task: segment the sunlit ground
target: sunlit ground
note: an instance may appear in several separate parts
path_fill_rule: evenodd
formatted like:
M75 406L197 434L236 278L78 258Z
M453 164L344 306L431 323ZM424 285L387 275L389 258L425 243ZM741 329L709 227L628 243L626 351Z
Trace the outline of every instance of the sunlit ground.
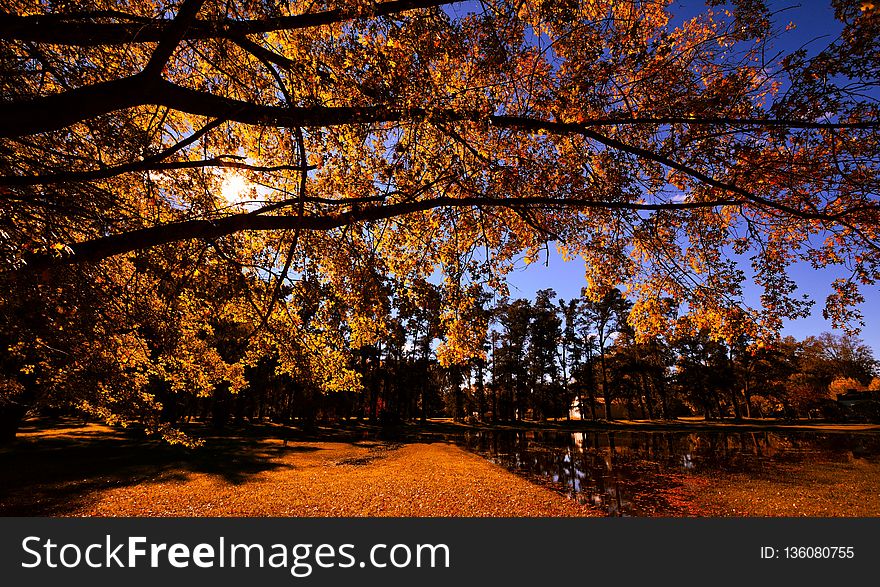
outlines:
M286 444L272 434L274 427L258 427L243 437L211 437L206 447L194 451L166 446L95 424L51 429L27 428L13 447L0 450L0 515L135 516L579 516L600 514L547 488L540 487L451 444L440 442L395 443L376 441L297 441Z

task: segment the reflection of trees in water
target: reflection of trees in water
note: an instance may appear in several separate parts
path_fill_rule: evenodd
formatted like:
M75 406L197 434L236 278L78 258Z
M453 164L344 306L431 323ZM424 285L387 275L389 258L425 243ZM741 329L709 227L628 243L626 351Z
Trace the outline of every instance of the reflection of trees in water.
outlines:
M681 483L681 475L693 473L714 474L744 473L757 477L769 475L777 464L848 460L857 454L876 459L880 453L880 439L873 435L755 432L593 432L520 431L476 431L467 433L463 440L466 447L489 458L507 468L544 483L582 502L602 508L611 515L677 512L681 507L669 504L662 489L670 489Z

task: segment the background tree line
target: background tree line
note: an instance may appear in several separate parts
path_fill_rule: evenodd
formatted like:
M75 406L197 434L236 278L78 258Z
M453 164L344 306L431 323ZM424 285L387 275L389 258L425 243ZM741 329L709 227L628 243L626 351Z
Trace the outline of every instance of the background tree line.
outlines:
M177 373L172 365L166 365L166 376L153 374L143 380L143 389L134 391L154 402L160 429L195 419L208 421L219 427L232 423L271 421L310 427L320 420L363 420L384 425L442 417L489 423L580 417L585 420L638 419L666 420L682 416L703 416L710 420L777 417L813 417L836 419L852 416L836 405L835 394L855 390L880 390L876 359L869 348L853 335L820 334L800 341L788 336L766 345L742 337L729 343L714 340L705 330L683 328L663 336L639 339L629 321L632 304L615 288L596 303L585 297L561 300L551 288L538 291L534 300L502 298L493 303L487 293L470 309L476 332L483 328L482 353L465 361L444 365L436 358L445 336L440 326L445 303L442 287L424 281L405 293L386 284L385 324L373 343L352 347L348 364L354 376L346 389L324 386L317 372L292 373L281 368L280 348L271 345L249 350L248 330L226 317L214 315L199 334L205 355L214 355L227 371L239 370L235 378L189 380L197 375ZM302 278L287 295L311 296L313 304L298 302L304 324L313 322L323 294L317 280ZM163 333L149 333L157 358ZM112 381L113 370L91 372L94 378ZM674 317L678 304L665 299L666 311ZM872 418L877 414L863 413L856 416Z
M479 311L489 326L483 345L485 353L462 364L441 366L433 351L441 341L438 327L441 311L440 289L429 286L424 305L396 305L392 335L360 350L359 366L364 385L354 393L330 396L318 392L319 404L313 407L326 417L362 418L392 422L439 417L494 422L580 417L590 420L626 418L663 419L695 415L713 420L776 417L816 417L834 419L846 417L834 400L837 394L853 390L880 390L876 360L870 348L855 336L824 333L800 341L787 336L770 345L757 345L745 336L729 344L712 339L705 330L674 333L638 341L628 319L632 305L614 288L598 303L585 298L558 300L552 288L538 291L534 300L506 298L491 306L486 298ZM675 313L675 304L667 299L668 312ZM302 416L302 404L289 415ZM247 405L249 392L246 388L241 401Z

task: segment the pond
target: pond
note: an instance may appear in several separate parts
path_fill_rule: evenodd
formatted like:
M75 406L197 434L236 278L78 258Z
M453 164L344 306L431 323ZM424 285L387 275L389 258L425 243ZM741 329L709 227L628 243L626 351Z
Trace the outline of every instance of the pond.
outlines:
M579 501L605 510L611 516L672 516L688 514L685 498L677 488L682 488L682 480L689 475L711 478L722 475L741 474L756 478L766 477L783 465L808 467L820 463L847 463L859 459L880 460L880 435L869 433L809 432L775 432L587 431L583 432L549 431L478 430L466 432L460 440L465 448L532 480L546 485Z

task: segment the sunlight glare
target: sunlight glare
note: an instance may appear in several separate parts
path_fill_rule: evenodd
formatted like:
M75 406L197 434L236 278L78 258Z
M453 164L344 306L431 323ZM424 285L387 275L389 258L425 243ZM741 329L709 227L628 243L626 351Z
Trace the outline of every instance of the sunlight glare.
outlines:
M221 195L228 203L233 205L242 203L248 200L247 195L252 186L246 178L237 173L227 173L221 185Z

